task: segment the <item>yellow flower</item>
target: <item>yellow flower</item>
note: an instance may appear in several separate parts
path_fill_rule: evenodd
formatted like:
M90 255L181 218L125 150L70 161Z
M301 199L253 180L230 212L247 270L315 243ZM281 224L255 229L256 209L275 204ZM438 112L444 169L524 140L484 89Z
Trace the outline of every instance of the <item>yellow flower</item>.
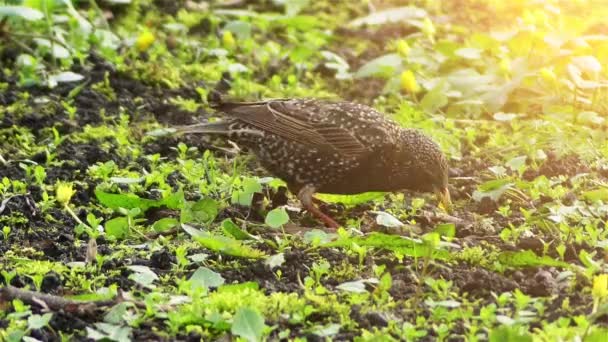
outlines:
M543 68L541 68L539 72L542 79L546 82L552 84L554 84L557 80L556 76L554 72L551 68L545 67Z
M148 49L155 40L155 37L151 32L147 31L141 34L140 34L136 41L136 46L139 51L144 51Z
M405 57L407 57L409 54L411 49L407 41L403 40L399 40L396 44L396 50L400 56Z
M594 277L593 281L592 296L596 299L601 299L608 298L608 274L602 274Z
M236 45L236 41L231 31L227 31L227 30L223 32L222 41L224 47L228 49L233 49Z
M416 93L420 91L421 90L420 86L416 80L415 76L411 70L405 70L407 71L403 71L401 75L400 80L401 89L406 92L411 93Z
M63 183L58 183L56 187L56 193L55 195L57 202L64 206L69 204L71 198L75 192L73 189L73 187L72 183L65 183L61 182Z

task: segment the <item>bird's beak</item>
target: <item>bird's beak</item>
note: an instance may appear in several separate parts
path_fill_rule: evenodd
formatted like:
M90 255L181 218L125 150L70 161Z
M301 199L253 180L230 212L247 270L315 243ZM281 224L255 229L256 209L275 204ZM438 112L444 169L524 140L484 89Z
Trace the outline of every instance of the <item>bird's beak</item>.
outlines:
M451 199L449 191L447 187L446 187L436 191L437 200L439 201L441 205L447 212L451 212L452 206Z

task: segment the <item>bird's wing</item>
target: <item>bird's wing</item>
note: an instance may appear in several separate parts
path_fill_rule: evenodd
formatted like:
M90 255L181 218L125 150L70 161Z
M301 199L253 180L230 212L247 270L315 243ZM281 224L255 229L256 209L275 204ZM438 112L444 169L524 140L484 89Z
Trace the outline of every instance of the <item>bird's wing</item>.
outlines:
M348 156L359 156L372 151L348 129L348 125L341 125L338 117L322 102L310 100L274 100L274 101L242 103L224 103L220 109L227 114L260 129L270 133L278 135L290 140L322 150L335 151Z

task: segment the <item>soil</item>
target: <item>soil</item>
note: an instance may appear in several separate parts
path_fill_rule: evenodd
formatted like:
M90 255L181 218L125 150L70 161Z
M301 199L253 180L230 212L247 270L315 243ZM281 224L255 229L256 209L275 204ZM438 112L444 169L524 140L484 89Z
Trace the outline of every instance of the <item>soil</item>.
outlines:
M8 107L17 102L25 90L31 94L28 104L33 109L26 114L8 111L1 119L0 129L9 129L15 125L30 130L38 144L45 145L49 127L53 127L62 135L79 132L87 125L99 125L109 120L117 120L121 112L129 113L131 123L156 122L167 125L193 124L195 118L209 115L203 110L191 114L169 103L166 99L177 96L198 101L200 96L194 89L205 84L192 84L175 90L146 83L114 68L93 53L86 62L87 68L75 67L73 71L84 75L89 82L73 99L78 115L71 120L59 103L75 88L71 85L60 85L50 90L45 88L20 88L14 79L0 79L9 84L8 91L0 94L0 106ZM77 225L74 218L58 207L49 209L44 217L36 203L41 201L43 190L28 179L25 170L15 162L0 166L0 179L7 177L30 184L26 193L6 200L0 213L0 227L10 223L12 231L7 238L0 234L0 255L10 252L10 246L32 247L44 254L32 255L31 259L59 261L65 263L85 261L88 236L75 234L73 227ZM536 266L519 271L500 273L462 263L453 263L448 266L431 266L429 272L434 277L452 281L454 290L470 299L491 302L494 295L518 289L531 296L556 296L554 307L547 309L545 318L549 320L589 312L590 296L579 291L562 292L557 280L558 270ZM222 256L222 268L216 269L228 283L255 281L265 293L290 292L302 293L301 281L317 261L326 260L334 267L340 267L345 263L359 265L359 259L340 250L326 249L307 251L294 249L286 252L281 279L262 261L244 260ZM112 161L121 167L129 166L142 171L149 162L143 158L132 160L112 152L118 148L118 143L113 139L82 142L68 137L55 150L57 163L47 168L47 182L68 181L75 182L75 194L71 202L75 208L86 206L95 201L94 190L98 184L86 174L91 165ZM516 209L511 217L506 218L496 213L499 205L488 198L478 203L469 200L482 178L481 172L491 163L464 154L465 158L452 164L451 176L465 179L453 181L450 188L454 201L470 201L456 216L469 218L475 215L484 215L500 228L522 223L522 215ZM110 259L100 266L108 275L105 285L117 284L123 291L141 291L138 285L130 279L128 265L145 265L160 275L169 274L177 259L167 248L139 255L126 255L121 259ZM393 285L389 293L396 299L406 299L415 295L419 285L409 269L419 267L411 260L400 265L389 258L390 253L380 252L375 255L377 264L384 261L393 277ZM593 171L577 156L548 154L547 160L539 167L526 171L523 178L530 181L541 175L548 177L567 176ZM33 331L31 336L42 341L55 341L59 339L57 332L72 332L93 326L99 317L84 317L60 311L52 317L49 328ZM194 137L168 137L142 143L142 153L146 155L158 153L162 158L175 158L177 154L174 148L180 141L202 150L213 148L211 143ZM379 46L394 38L407 35L412 28L404 25L388 25L380 29L342 30L340 34L372 40L376 37L384 37L375 43ZM384 84L380 79L355 83L341 94L345 98L371 102L379 95ZM354 306L351 316L360 328L371 329L386 326L389 321L385 314ZM67 296L68 286L58 273L50 272L44 275L40 291ZM161 341L166 339L155 333L154 327L162 327L162 322L149 322L134 329L134 340ZM355 68L374 57L383 49L372 46L360 56L346 50L338 52ZM235 206L223 210L219 218L236 217L262 222L264 218L248 209ZM364 206L349 209L339 206L321 206L323 210L344 218L359 216L369 208ZM533 237L518 241L517 250L531 250L542 256L544 242ZM578 254L581 250L598 251L584 244L567 246L565 260L579 264ZM496 233L467 227L457 233L458 238L476 236L492 240ZM283 190L258 199L271 204L265 210L287 203L286 194ZM101 236L97 240L98 252L103 255L111 255L113 246ZM176 214L164 208L148 212L147 219L151 221ZM111 98L93 86L107 79L116 96ZM34 284L30 278L17 276L9 284L18 287L30 287ZM22 157L40 163L47 162L47 153L36 152ZM279 321L277 330L290 329L296 334L305 334L288 321ZM154 2L169 13L180 7L172 2L162 0ZM322 278L323 286L333 289L346 279ZM335 340L352 340L355 336L353 331L340 331ZM314 316L307 318L311 323L326 324L332 317ZM297 225L306 226L309 218L305 214L292 217ZM196 333L178 336L183 341L199 340ZM564 314L560 303L567 299L573 311ZM211 251L202 249L190 253L207 253L213 261L219 257ZM0 61L8 64L15 58L5 51ZM166 181L173 186L182 175L177 172ZM0 145L4 151L22 152L10 149L10 142L2 141ZM515 248L500 241L494 244L501 249ZM106 220L111 218L100 211L93 214ZM86 220L86 211L76 211L81 220ZM33 313L42 313L42 307L32 306ZM50 99L42 104L35 100L42 97ZM189 276L195 269L187 269L182 276ZM0 319L0 329L7 324L8 320ZM105 118L100 115L99 108L105 108ZM0 284L6 284L6 279L0 274ZM548 252L556 254L554 246ZM307 335L312 341L318 337Z

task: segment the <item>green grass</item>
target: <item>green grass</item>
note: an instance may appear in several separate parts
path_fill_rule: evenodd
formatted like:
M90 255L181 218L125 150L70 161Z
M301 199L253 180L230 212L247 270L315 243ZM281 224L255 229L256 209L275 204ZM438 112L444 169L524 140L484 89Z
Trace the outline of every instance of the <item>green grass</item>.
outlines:
M19 341L26 336L39 340L210 340L233 336L245 341L326 339L331 340L603 341L608 333L608 230L607 70L608 42L604 20L608 6L590 1L415 1L407 8L399 1L295 1L254 1L235 7L176 2L134 0L124 4L77 2L73 9L58 1L0 1L0 332L0 340ZM372 105L404 126L418 128L434 138L450 158L453 213L446 216L429 195L408 193L323 196L330 213L345 225L333 235L303 211L292 194L284 207L284 183L268 174L252 158L225 141L198 137L154 134L167 127L217 117L205 99L225 72L233 77L228 97L241 100L295 97L342 98ZM46 293L71 302L45 310L40 303L13 293L13 287ZM72 300L99 301L92 308Z

